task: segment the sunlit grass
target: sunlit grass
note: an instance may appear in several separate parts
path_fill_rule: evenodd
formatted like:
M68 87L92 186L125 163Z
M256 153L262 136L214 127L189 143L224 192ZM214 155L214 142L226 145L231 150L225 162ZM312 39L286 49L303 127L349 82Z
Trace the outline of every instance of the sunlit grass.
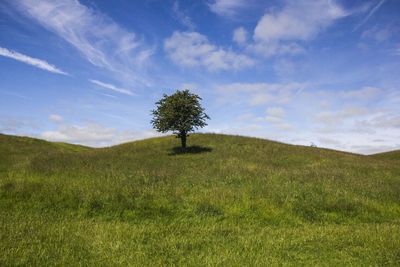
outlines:
M170 136L134 142L108 148L95 149L32 139L0 135L0 265L132 265L147 266L170 265L224 265L229 266L302 265L400 265L400 159L394 151L389 155L365 156L317 148L288 145L259 139L213 134L193 134L188 139L189 153L179 153L180 140Z

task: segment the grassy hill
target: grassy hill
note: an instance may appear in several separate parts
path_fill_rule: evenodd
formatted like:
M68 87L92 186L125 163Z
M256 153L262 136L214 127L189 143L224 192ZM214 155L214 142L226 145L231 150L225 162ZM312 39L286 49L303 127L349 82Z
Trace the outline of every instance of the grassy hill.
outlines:
M155 138L98 149L0 134L0 265L126 265L149 266L182 265L264 266L269 265L360 265L400 265L400 162L399 151L370 156L366 156L310 147L288 145L260 139L214 134L194 134L188 138L189 153L183 154L179 151L179 140L171 136Z
M400 150L394 150L396 151L391 151L383 153L380 153L372 155L370 156L378 159L391 160L400 161Z

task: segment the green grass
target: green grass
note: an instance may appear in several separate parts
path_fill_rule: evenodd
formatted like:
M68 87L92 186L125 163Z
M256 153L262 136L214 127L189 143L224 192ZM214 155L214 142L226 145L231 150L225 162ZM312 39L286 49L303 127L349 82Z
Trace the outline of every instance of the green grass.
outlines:
M400 266L400 162L399 151L369 156L360 155L310 147L288 145L259 139L215 134L193 134L188 139L191 153L179 154L179 140L171 136L138 141L112 147L97 149L0 134L0 266L31 265L41 266L48 265L118 265L157 266L180 265L203 266L267 266L272 265L307 266L348 265L365 266Z

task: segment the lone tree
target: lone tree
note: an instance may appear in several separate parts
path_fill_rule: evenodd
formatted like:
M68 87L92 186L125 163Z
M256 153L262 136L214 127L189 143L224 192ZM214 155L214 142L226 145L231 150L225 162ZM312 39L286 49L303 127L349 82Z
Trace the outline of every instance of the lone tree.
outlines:
M151 122L154 128L163 133L170 131L177 135L176 137L181 139L182 150L186 150L186 139L189 133L200 127L207 126L206 119L210 119L208 115L204 113L204 108L201 107L199 100L203 100L198 95L190 93L189 90L178 91L170 96L164 94L162 99L155 103L158 107L154 110L152 110L152 114L154 117Z

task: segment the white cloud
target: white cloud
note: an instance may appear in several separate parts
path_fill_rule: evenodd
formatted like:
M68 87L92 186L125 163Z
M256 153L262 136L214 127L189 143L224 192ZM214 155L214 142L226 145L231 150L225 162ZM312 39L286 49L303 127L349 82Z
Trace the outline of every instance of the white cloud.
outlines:
M22 121L12 117L0 116L0 132L9 132L13 133L18 131L25 126L25 122Z
M283 119L286 115L286 113L284 109L279 107L271 107L266 110L266 116L264 117L258 116L260 117L253 117L253 114L251 113L242 114L236 118L239 122L248 122L252 121L256 123L261 123L261 124L266 122L270 124L274 130L279 131L290 131L296 128L292 125ZM261 130L262 126L260 126Z
M343 117L348 118L346 117L360 116L365 115L370 113L370 112L367 108L358 106L347 106L343 108L339 113L340 116Z
M274 129L280 131L290 131L295 129L291 124L287 123L282 123L274 125Z
M284 109L280 107L271 107L267 109L267 112L266 110L268 116L281 117L285 117L286 114Z
M321 0L317 1L313 0L300 0L298 1L287 1L285 7L279 12L265 14L258 23L254 32L254 38L256 41L269 42L284 40L310 40L322 30L332 24L337 19L346 16L346 12L338 5L334 1L328 0Z
M292 41L305 41L313 39L316 35L329 26L336 20L346 16L348 13L332 0L300 0L296 1L285 1L285 5L281 11L271 11L263 16L259 21L254 31L253 38L256 43L249 45L248 49L254 51L267 57L276 54L296 54L304 52L304 49Z
M263 121L264 120L271 123L282 123L284 122L282 118L273 116L268 116L264 118L261 118L262 120L259 119L259 121Z
M30 117L20 116L8 115L4 115L0 114L0 131L1 133L5 133L21 135L26 135L25 133L27 129L35 130L39 129L41 125L36 122L34 118Z
M321 102L320 100L318 107L321 109L328 109L331 105L331 103L327 102L329 101L323 100Z
M108 146L136 140L159 136L161 135L153 130L145 130L141 132L135 131L118 131L117 129L110 127L106 127L100 124L94 123L90 123L82 126L76 125L62 125L58 126L56 131L46 131L41 133L39 137L50 141L65 142L75 143L84 145L97 147Z
M341 135L343 139L352 139L348 143L346 149L350 150L349 144L359 144L363 139L366 144L373 142L364 140L377 139L387 140L386 145L393 144L393 140L398 139L398 130L400 127L400 116L398 116L389 111L377 110L369 110L363 107L350 106L335 112L325 112L317 115L313 120L323 124L327 127L316 129L316 133L321 133L325 135ZM358 138L364 138L359 140Z
M161 134L152 129L146 129L148 130L138 131L122 131L117 133L114 137L111 143L111 145L119 144L133 141L138 140L140 140L155 137L161 136L164 134Z
M111 98L117 99L117 97L113 95L102 93L98 93L101 95Z
M266 110L267 117L266 115L265 119L266 121L273 124L273 128L278 131L290 131L294 129L294 126L284 120L284 118L286 115L286 113L284 109L280 107L271 107Z
M338 149L351 152L363 154L372 154L392 150L400 148L398 129L392 129L376 128L376 126L369 125L365 126L367 127L356 125L357 128L346 127L336 128L332 128L331 131L319 131L308 133L308 135L312 141L318 140L319 142L318 146L326 147L334 149ZM372 131L371 129L376 129Z
M254 94L250 96L248 103L253 106L271 104L269 103L280 104L286 104L292 101L293 97L301 92L308 86L304 83L290 83L288 84L283 84L279 86L276 90L269 92L261 91Z
M237 70L253 66L255 64L254 60L244 55L238 54L230 50L223 49L212 44L208 41L207 37L196 32L181 32L175 31L171 37L165 40L164 44L164 48L171 60L178 65L191 67L198 66L205 66L209 71L226 70L230 69Z
M11 51L5 48L0 47L0 55L3 56L11 58L36 67L47 71L59 74L68 75L68 73L62 71L55 67L55 66L48 63L46 61L35 58L30 57L14 51Z
M338 141L338 140L330 138L323 137L319 137L321 138L318 138L319 142L323 143L324 144L331 145L340 146L341 144L342 143Z
M368 114L363 116L362 120L356 117L349 117L339 123L323 129L318 129L309 135L313 136L313 140L319 140L319 142L331 148L354 152L364 154L372 154L397 149L399 149L399 134L400 120L396 123L395 117L391 117L389 113L384 113L377 111L372 111ZM385 122L391 122L388 124Z
M250 92L271 91L289 91L299 89L303 89L309 84L305 83L302 83L292 82L290 83L285 84L269 83L235 83L224 85L220 85L216 87L217 91L224 93Z
M207 127L207 131L210 132L224 134L229 134L251 136L256 137L265 137L269 136L266 133L266 128L263 126L256 124L251 124L245 126L239 127L227 127L215 128Z
M90 79L89 81L95 84L105 88L110 89L117 92L134 96L135 94L129 90L125 89L119 88L111 84L101 82L97 80L92 80Z
M254 132L241 132L242 134L261 137L271 134L275 135L273 139L285 142L293 143L297 137L297 144L308 145L313 142L320 146L360 153L369 153L383 151L387 148L393 148L399 138L400 118L397 111L397 102L388 103L396 98L397 94L388 94L392 91L371 87L365 87L357 90L337 92L331 91L319 91L311 90L316 86L304 83L271 84L267 83L235 83L216 86L215 90L219 94L220 104L229 107L237 107L247 113L235 118L241 129L246 129L247 125L258 125L264 127ZM378 102L368 102L368 105L362 105L363 101L355 102L359 104L354 106L354 100L365 100L373 99ZM266 112L265 117L258 113L263 108L256 105L269 105L265 107ZM386 140L381 143L372 143L376 138Z
M46 131L40 134L40 138L52 141L71 142L92 145L98 144L102 144L111 141L117 129L112 128L108 128L103 126L99 124L92 123L84 126L72 125L62 125L57 127L57 131Z
M249 104L253 106L262 105L268 104L274 102L284 103L288 102L289 99L285 98L279 98L279 101L277 101L277 96L273 94L265 92L260 92L250 96L250 98L248 101Z
M238 9L242 8L246 5L247 1L245 0L215 0L213 3L209 4L210 10L219 15L222 16L232 17L232 16L236 15Z
M235 29L233 33L233 41L241 45L245 43L246 43L248 36L248 32L242 27L238 27L240 28Z
M278 131L290 131L295 129L294 126L289 123L285 122L282 118L278 117L271 116L267 116L264 120L272 124L273 129L277 130Z
M272 103L278 104L282 104L290 102L295 95L303 91L308 85L307 83L299 83L294 82L286 84L255 83L236 83L216 86L217 92L221 94L221 97L217 100L221 103L233 101L246 101L250 106L264 105Z
M375 98L376 96L382 92L380 89L373 87L365 87L359 90L345 91L340 92L340 96L346 98L353 98L362 100L366 100Z
M347 106L338 111L328 111L317 114L314 118L314 121L317 122L327 125L343 125L343 119L354 117L357 117L369 114L370 112L369 110L364 107L354 106Z
M228 93L247 92L268 91L272 91L277 90L282 86L278 84L260 83L231 83L233 84L221 85L217 86L217 91L221 93Z
M136 38L135 34L122 28L107 16L93 9L87 7L75 0L61 0L57 1L47 0L23 0L13 2L17 9L43 26L50 31L56 34L72 45L91 63L96 66L105 68L117 74L129 77L135 81L144 84L148 82L138 72L138 66L142 66L147 61L153 50L146 47L144 43Z
M382 116L375 118L376 119L372 122L374 126L378 127L389 128L400 128L400 116L389 116L385 115L383 116Z
M63 123L64 121L64 119L60 116L55 114L51 114L49 117L49 121L56 123Z

